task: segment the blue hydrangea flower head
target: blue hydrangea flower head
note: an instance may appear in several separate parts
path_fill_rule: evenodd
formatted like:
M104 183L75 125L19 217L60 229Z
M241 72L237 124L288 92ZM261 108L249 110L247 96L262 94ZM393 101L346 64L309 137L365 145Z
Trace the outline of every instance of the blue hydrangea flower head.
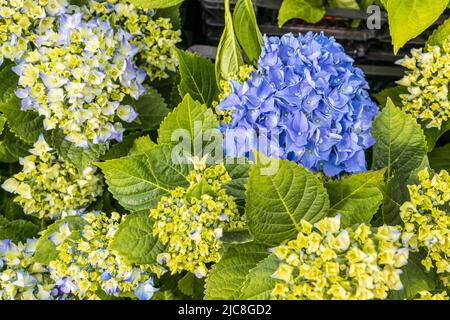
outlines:
M232 80L233 91L219 104L218 110L233 111L231 123L222 123L220 128L225 136L225 153L229 156L248 155L255 148L267 155L274 156L295 161L314 172L323 171L327 176L331 177L346 173L356 173L367 170L364 150L372 146L375 142L371 134L372 121L379 111L377 105L371 100L367 91L368 85L361 70L353 66L353 59L346 54L342 46L332 38L310 32L305 35L287 34L281 37L264 37L262 52L258 64L258 72L254 72L249 80L242 84ZM263 148L261 141L262 136L268 138ZM246 144L242 137L248 140Z

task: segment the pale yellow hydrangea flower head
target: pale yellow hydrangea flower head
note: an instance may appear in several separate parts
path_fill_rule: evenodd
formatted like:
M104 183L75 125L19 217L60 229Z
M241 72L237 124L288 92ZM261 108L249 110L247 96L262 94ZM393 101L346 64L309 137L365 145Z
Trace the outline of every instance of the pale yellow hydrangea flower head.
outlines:
M436 268L436 271L448 289L450 286L450 264L448 260L450 255L450 176L448 172L443 170L438 174L431 176L426 168L418 173L420 184L408 186L411 200L403 204L400 209L400 215L404 223L404 230L402 236L403 242L409 246L413 251L417 251L421 248L426 249L428 254L422 262L426 269Z
M122 217L115 211L111 215L101 212L90 212L81 216L87 222L80 233L72 232L66 223L62 224L58 231L48 238L57 245L58 257L48 265L53 279L69 278L75 286L73 294L79 299L98 300L100 291L104 294L117 297L123 295L141 298L140 291L154 283L148 265L133 266L128 260L109 248ZM152 292L158 291L151 286Z
M85 18L89 19L95 16L101 16L105 19L110 20L113 25L120 27L125 31L130 33L134 38L129 41L138 47L139 51L136 57L136 63L147 72L150 80L161 79L167 78L170 72L175 72L178 65L177 57L174 49L177 43L181 42L181 30L174 30L170 19L160 17L155 18L153 9L145 9L137 7L126 0L110 0L104 1L90 0L87 6L83 6L81 10L86 13Z
M11 193L16 194L14 201L20 204L23 208L25 213L36 216L41 219L55 219L69 215L79 214L85 210L98 196L102 194L103 186L101 175L96 172L96 168L90 166L86 168L81 172L73 165L60 159L41 135L39 139L30 150L30 155L20 159L20 163L23 167L21 172L8 179L3 183L2 188Z
M275 287L272 292L272 298L276 299L309 300L326 300L330 299L351 300L386 299L389 290L399 290L403 288L400 277L401 269L407 262L409 251L400 242L401 232L398 227L384 226L372 230L368 225L362 224L353 228L341 228L340 215L332 218L325 218L313 225L303 219L300 225L301 229L296 239L272 249L273 254L279 259L279 265L272 278L277 280Z
M404 78L397 83L408 88L408 93L400 95L403 103L403 109L412 115L429 128L436 128L440 129L443 123L449 120L450 112L449 89L450 79L450 44L449 40L445 40L442 46L432 46L428 45L425 49L413 49L410 56L398 61L398 64L408 69Z

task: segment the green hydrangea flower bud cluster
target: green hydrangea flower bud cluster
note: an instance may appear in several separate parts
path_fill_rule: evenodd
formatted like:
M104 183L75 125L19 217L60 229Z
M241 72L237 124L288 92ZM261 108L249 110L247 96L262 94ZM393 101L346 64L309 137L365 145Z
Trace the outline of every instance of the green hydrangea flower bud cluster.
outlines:
M373 230L368 225L362 224L352 228L341 228L340 221L340 215L332 218L325 218L313 225L302 219L300 226L301 229L296 239L271 250L279 260L279 266L272 276L277 282L271 296L276 299L292 299L296 300L309 299L313 300L322 299L356 300L379 299L386 299L389 290L399 290L403 288L400 277L401 269L407 262L409 251L400 244L401 232L398 227L383 226Z
M425 169L420 171L418 175L421 184L408 186L410 197L410 201L404 203L401 207L400 215L404 223L404 228L402 238L403 242L409 246L413 251L417 251L421 248L425 248L428 253L427 257L422 262L426 269L429 270L434 267L447 288L450 288L450 264L448 260L450 256L450 217L449 213L450 203L450 176L448 172L444 170L430 177L429 170Z
M226 79L220 79L220 85L221 91L219 95L219 101L223 101L233 90L232 81L235 81L239 83L243 83L251 78L253 72L257 72L256 68L251 65L241 65L237 73L230 73ZM222 110L217 112L217 113L221 118L223 122L227 123L231 123L232 117L233 112L229 110ZM214 107L218 106L218 102L214 102Z
M41 135L38 141L34 144L34 148L30 149L30 155L20 159L20 163L23 167L22 171L5 181L2 186L6 191L16 194L14 201L20 204L23 208L25 213L36 216L41 219L55 219L69 215L79 214L85 210L98 196L102 194L103 186L101 175L96 172L96 167L87 167L83 172L79 172L78 169L71 164L60 159Z
M226 190L222 187L232 180L222 163L213 167L205 168L201 166L194 169L187 177L191 187L187 188L179 187L171 191L169 195L162 197L157 207L150 211L150 217L154 219L153 234L159 238L166 246L166 252L160 254L157 258L160 266L154 266L153 270L159 275L169 269L172 274L186 270L193 273L200 278L205 276L208 272L207 263L215 263L220 261L222 244L221 238L224 231L233 230L243 228L244 224L243 218L239 214L236 204L232 196L227 195Z
M4 59L15 60L19 59L28 49L29 42L35 40L38 34L43 33L50 26L54 24L57 16L64 12L64 8L68 5L68 0L0 0L0 66Z
M408 69L404 78L397 83L408 88L408 94L400 94L403 104L403 109L417 118L428 127L441 128L442 123L448 120L450 115L449 87L450 81L450 41L446 40L441 46L427 46L424 51L421 49L412 49L410 57L406 57L397 63Z
M53 291L56 283L50 278L47 268L41 264L33 262L33 258L37 241L36 239L28 239L26 243L20 243L16 244L9 240L0 240L0 300L48 300L54 298L53 294L59 291Z
M130 3L126 0L110 0L104 1L90 0L87 5L82 7L82 11L86 12L86 17L93 17L98 16L110 20L112 25L117 26L130 33L134 38L129 42L139 47L138 53L135 60L138 65L147 72L147 74L151 80L168 78L170 72L175 72L178 65L178 60L175 52L173 49L181 40L181 30L173 30L173 27L169 19L160 17L155 19L153 9L147 9L139 8Z
M133 293L139 298L150 299L153 292L158 291L152 286L153 280L149 271L149 266L133 266L123 257L113 250L108 249L122 217L115 211L109 216L102 212L90 212L82 216L86 223L81 233L72 233L68 224L64 222L57 232L52 235L49 239L57 245L58 258L49 264L49 269L53 279L70 278L75 286L73 293L78 299L99 299L99 293L114 296L126 295L131 297Z

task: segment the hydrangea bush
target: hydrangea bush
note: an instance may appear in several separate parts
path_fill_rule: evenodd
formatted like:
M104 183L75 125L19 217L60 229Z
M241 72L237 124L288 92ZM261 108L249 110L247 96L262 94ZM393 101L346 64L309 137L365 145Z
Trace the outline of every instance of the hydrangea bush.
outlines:
M448 58L449 35L445 24L433 33L424 49L417 48L399 64L407 68L399 86L376 93L340 43L322 33L288 34L277 37L260 34L250 0L238 0L232 16L228 0L224 0L225 26L214 62L186 49L180 29L180 1L102 0L0 0L0 300L59 300L256 299L303 300L322 299L364 299L449 300L449 229L450 197L448 121Z

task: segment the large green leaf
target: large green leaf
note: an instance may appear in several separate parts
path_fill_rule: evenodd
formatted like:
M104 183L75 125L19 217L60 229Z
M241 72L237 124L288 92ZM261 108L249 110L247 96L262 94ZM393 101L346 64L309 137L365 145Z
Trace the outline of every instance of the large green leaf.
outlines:
M130 150L129 155L133 155L146 153L148 151L158 145L155 145L157 144L153 142L148 135L137 138L138 139L134 140L132 150Z
M327 214L329 207L329 200L326 190L316 176L302 166L287 160L270 159L270 162L277 161L279 168L274 175L265 174L262 160L252 167L247 185L246 202L246 215L248 228L256 241L272 245L276 245L287 239L295 238L300 230L300 223L302 219L312 222L318 221ZM261 155L265 163L269 160Z
M292 19L297 18L301 19L309 23L316 23L324 17L326 10L324 6L322 0L284 0L280 8L278 16L278 24L280 28L288 21Z
M233 18L235 33L240 45L244 50L252 64L256 65L262 49L263 39L260 31L257 22L252 2L251 0L239 0L234 9Z
M226 157L225 163L225 167L232 180L230 183L225 185L223 189L226 189L228 194L239 200L244 200L245 198L246 183L249 175L250 167L247 158L234 158L231 162L230 159Z
M147 90L137 101L128 97L124 102L133 106L138 115L134 122L124 125L128 129L151 130L158 127L160 123L169 112L167 105L163 97L159 93L156 89L152 88L147 88Z
M159 145L145 153L106 161L95 164L101 168L105 176L108 188L116 200L126 209L132 211L136 211L150 209L156 206L161 196L165 195L172 189L178 186L187 186L188 184L186 177L191 167L186 164L174 164L171 157L171 152L172 148L168 145Z
M378 102L381 106L385 106L387 103L389 97L395 105L400 107L401 105L402 107L402 100L400 97L401 94L404 94L408 92L406 87L402 86L397 86L389 88L388 88L381 91L374 95Z
M329 182L325 185L328 191L330 202L330 213L333 215L342 214L342 218L346 225L352 225L358 223L369 223L372 218L376 213L383 199L383 195L380 189L384 183L384 178L385 170L371 171L353 175L343 179Z
M38 234L39 230L38 226L29 221L23 220L15 220L1 226L0 227L0 240L10 239L14 242L20 242L18 241L24 242L29 238L33 238Z
M163 251L165 247L157 238L153 236L153 221L149 218L149 213L146 209L146 211L134 213L126 216L125 220L120 224L112 242L110 246L111 249L116 251L121 255L127 258L128 262L139 264L151 264L156 263L156 256Z
M444 41L448 39L450 35L450 19L448 19L436 29L434 31L427 41L427 45L433 45L431 46L438 45L442 45Z
M410 40L418 36L435 22L445 10L448 4L449 0L389 0L385 2L385 6L388 13L389 26L395 53Z
M385 186L382 186L383 197L383 201L381 209L382 217L382 222L391 225L397 225L402 223L400 216L400 208L403 203L410 200L410 197L407 185L415 184L419 183L418 178L418 172L425 168L429 169L428 158L425 156L420 164L415 169L410 172L401 174L399 173L389 178Z
M173 144L178 143L180 137L187 139L190 144L191 148L195 155L201 156L203 154L198 154L202 151L203 141L203 133L207 130L217 128L219 124L219 122L211 109L197 101L193 100L189 94L186 94L183 100L164 120L161 124L158 133L158 143L164 143Z
M79 170L83 170L88 166L92 164L93 161L100 159L100 157L104 155L108 149L109 143L95 144L89 141L88 144L88 148L77 147L75 144L65 139L65 136L62 131L57 129L48 133L46 136L47 141L51 142L51 145L55 147L60 157L76 166Z
M31 146L15 136L15 135L8 130L4 134L0 140L0 162L11 163L19 161L19 157L23 157L29 154L28 150Z
M239 299L246 300L267 300L271 298L271 293L276 283L276 281L270 277L276 270L278 266L278 258L272 254L267 257L259 262L258 262L256 266L250 270L245 279L241 292Z
M393 173L408 173L419 166L427 152L427 145L421 127L417 123L414 118L397 108L389 98L387 104L380 114L374 119L372 133L376 141L373 151L373 169L378 169L387 168L387 173L389 177Z
M61 225L67 222L70 230L73 234L68 238L79 237L78 231L82 230L84 226L87 222L79 216L71 216L61 220L59 220L49 226L46 230L42 232L40 237L37 243L35 254L33 258L35 262L38 262L46 265L53 260L57 258L58 254L56 246L53 242L48 239L51 235L58 231Z
M0 66L0 103L11 99L14 95L14 91L15 89L18 85L18 81L19 77L11 70L12 64L8 63L4 63L3 66Z
M185 0L129 0L127 1L131 3L138 7L143 8L152 8L156 9L172 7L180 4Z
M408 260L408 264L402 268L403 272L401 276L401 281L403 285L403 289L398 291L391 291L388 298L397 300L412 299L416 297L420 291L433 291L437 288L438 280L435 272L431 271L427 272L425 268L421 263L422 258L423 259L424 255L420 253L410 253Z
M430 153L428 155L430 164L433 169L437 171L446 170L450 173L450 144L444 145L446 146L436 148Z
M450 130L450 120L442 123L441 128L437 128L433 127L431 128L427 128L425 124L422 123L422 127L427 143L427 147L428 152L432 151L435 147L437 142L443 134Z
M177 286L181 293L185 295L190 297L195 300L202 300L204 296L204 285L205 281L204 278L199 279L192 273L188 272L178 282L178 286Z
M329 5L334 8L345 8L359 10L360 8L357 1L355 0L329 0Z
M215 77L214 64L209 59L192 52L179 50L176 50L178 56L179 64L179 69L181 77L181 81L178 86L179 93L183 98L187 93L194 99L208 106L210 106L213 101L217 99L218 91L217 85Z
M231 73L237 73L240 66L244 64L244 62L240 46L236 37L233 22L232 15L230 11L230 7L229 0L224 0L225 12L225 26L218 46L215 65L216 81L219 83L221 79L225 78Z
M4 102L0 102L0 110L3 114L8 120L8 124L11 131L18 137L26 142L31 143L35 143L38 139L40 134L44 131L43 124L43 117L38 115L37 113L31 110L26 111L22 111L20 101L17 97L13 96Z
M250 269L254 268L260 261L269 255L268 249L266 245L251 242L243 244L233 245L228 248L219 262L213 266L206 281L205 290L205 299L212 300L223 299L223 300L240 298L240 290Z

